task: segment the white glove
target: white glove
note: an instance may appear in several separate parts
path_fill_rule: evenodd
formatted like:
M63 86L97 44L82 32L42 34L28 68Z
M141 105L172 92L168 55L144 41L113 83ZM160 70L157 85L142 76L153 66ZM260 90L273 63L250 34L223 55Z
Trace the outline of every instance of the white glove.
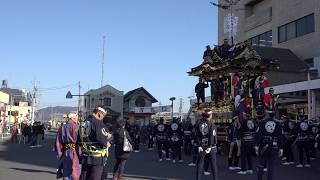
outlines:
M259 147L257 146L254 147L256 154L257 155L259 155Z
M198 147L198 151L199 153L203 152L203 148L202 147Z
M207 153L205 154L209 154L211 152L211 148L207 148L205 152Z
M282 157L283 155L283 149L279 149L279 157Z

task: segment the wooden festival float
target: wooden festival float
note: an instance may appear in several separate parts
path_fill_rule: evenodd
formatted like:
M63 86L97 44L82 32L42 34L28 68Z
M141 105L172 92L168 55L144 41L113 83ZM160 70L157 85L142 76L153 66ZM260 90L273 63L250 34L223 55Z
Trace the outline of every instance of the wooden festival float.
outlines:
M193 68L187 73L191 76L196 76L201 80L209 84L209 88L211 89L211 102L206 102L196 103L193 104L191 108L192 113L200 115L204 111L212 111L212 119L218 127L218 137L219 141L225 141L226 139L225 127L232 122L232 118L235 112L235 97L239 91L240 88L243 95L249 101L250 107L250 112L254 118L257 110L265 107L262 106L262 101L261 97L256 96L255 86L257 85L257 81L262 77L266 78L266 74L267 70L277 66L276 64L269 61L264 61L254 49L252 45L247 41L231 46L227 44L216 46L212 49L209 45L203 56L203 62L198 66Z

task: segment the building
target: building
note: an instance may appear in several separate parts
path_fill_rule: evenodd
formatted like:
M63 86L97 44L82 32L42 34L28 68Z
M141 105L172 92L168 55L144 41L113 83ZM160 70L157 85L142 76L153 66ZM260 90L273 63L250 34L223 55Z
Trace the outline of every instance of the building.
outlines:
M292 109L298 109L313 118L320 117L320 93L319 95L320 83L319 79L320 71L320 35L320 0L243 0L239 1L233 0L236 4L232 8L226 9L219 8L218 15L218 41L221 45L224 39L233 37L235 43L249 40L252 44L258 46L254 48L261 56L264 59L274 60L279 61L280 69L268 72L272 87L275 89L276 93L281 94L279 103L283 113L292 111ZM219 0L220 5L229 3L224 0Z
M5 116L6 116L6 107L9 103L9 96L8 94L1 91L0 92L0 117Z
M30 120L31 116L32 107L31 104L31 99L27 97L27 93L24 90L14 89L3 87L4 88L0 88L0 91L6 94L7 94L5 99L9 98L9 100L7 104L6 105L6 113L5 113L9 121L9 123L13 123L15 119L18 119L18 123L19 122L23 121L25 117L29 118Z
M82 102L83 102L82 107L82 111L85 116L87 116L91 114L93 110L97 105L101 105L107 110L107 114L108 114L106 118L107 120L111 120L111 122L115 122L118 118L119 119L123 118L123 97L124 92L120 91L113 87L109 85L107 85L100 88L90 90L83 95L85 95Z
M128 92L124 95L124 118L132 122L140 121L140 125L144 125L149 124L151 120L151 116L155 114L156 113L152 111L152 104L158 102L158 100L153 97L145 88L141 87Z
M291 49L300 59L309 61L310 63L312 58L315 65L319 68L320 49L313 47L318 47L320 42L320 11L319 13L320 3L318 0L241 0L233 9L233 22L235 25L233 33L236 42L240 42L248 39L252 41L253 44L280 48ZM222 44L224 38L228 38L231 29L227 27L230 22L230 11L228 10L219 9L219 18L218 20L219 26L218 30L219 44ZM219 0L222 4L224 0Z

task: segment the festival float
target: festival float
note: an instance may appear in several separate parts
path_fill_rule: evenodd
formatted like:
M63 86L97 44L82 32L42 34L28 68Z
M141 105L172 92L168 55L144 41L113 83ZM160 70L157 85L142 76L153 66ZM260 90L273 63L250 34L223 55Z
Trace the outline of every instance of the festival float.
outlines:
M244 111L249 114L254 118L259 110L264 111L266 107L263 102L265 87L268 86L269 82L266 76L267 70L271 68L277 68L277 63L263 60L255 50L249 41L243 42L230 46L225 39L225 44L211 48L209 45L203 55L203 62L198 66L193 68L188 72L189 76L194 76L199 78L199 83L195 86L195 91L197 95L197 102L191 105L191 111L195 116L200 114L205 111L210 111L212 114L212 119L218 127L218 139L220 143L226 141L226 134L225 127L231 123L234 115L240 111L236 106L242 103L245 107ZM211 96L211 101L205 103L204 90L206 87L210 87ZM270 107L272 110L274 107Z

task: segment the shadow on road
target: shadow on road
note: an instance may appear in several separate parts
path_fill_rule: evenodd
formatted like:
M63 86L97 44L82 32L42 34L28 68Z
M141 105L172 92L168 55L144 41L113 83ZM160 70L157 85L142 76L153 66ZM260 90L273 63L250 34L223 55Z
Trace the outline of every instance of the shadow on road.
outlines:
M42 147L30 148L31 147L27 144L13 144L9 139L5 141L0 143L0 159L4 160L5 161L9 161L23 164L27 164L37 166L47 167L54 168L56 169L57 163L58 163L54 152L52 152L52 149L54 141L54 135L55 134L51 133L47 135L46 135L45 139L43 143Z
M0 142L0 164L5 163L4 161L22 164L18 167L13 165L4 165L3 167L10 171L37 173L45 173L53 176L54 177L58 162L55 154L52 150L54 143L54 133L51 133L51 135L46 137L42 147L38 148L31 148L27 145L21 144L12 144L10 141ZM145 180L193 180L195 176L195 168L186 166L190 161L190 157L184 157L185 162L173 164L172 162L168 161L158 162L156 151L147 151L145 147L142 147L142 151L139 153L133 153L127 162L125 172L126 179ZM295 168L295 166L280 166L281 161L277 160L276 165L276 174L274 179L293 180L304 179L307 177L308 180L319 180L320 164L320 158L312 162L312 168ZM218 167L220 180L229 180L233 179L242 180L251 180L256 179L256 172L252 175L239 176L236 172L227 170L227 157L218 155ZM113 150L112 150L108 159L108 172L112 172L115 159ZM203 179L207 180L212 177L207 176ZM253 162L257 162L256 158Z
M56 172L50 171L39 170L31 169L17 168L9 168L16 171L20 171L34 173L43 173L54 174L55 176Z

